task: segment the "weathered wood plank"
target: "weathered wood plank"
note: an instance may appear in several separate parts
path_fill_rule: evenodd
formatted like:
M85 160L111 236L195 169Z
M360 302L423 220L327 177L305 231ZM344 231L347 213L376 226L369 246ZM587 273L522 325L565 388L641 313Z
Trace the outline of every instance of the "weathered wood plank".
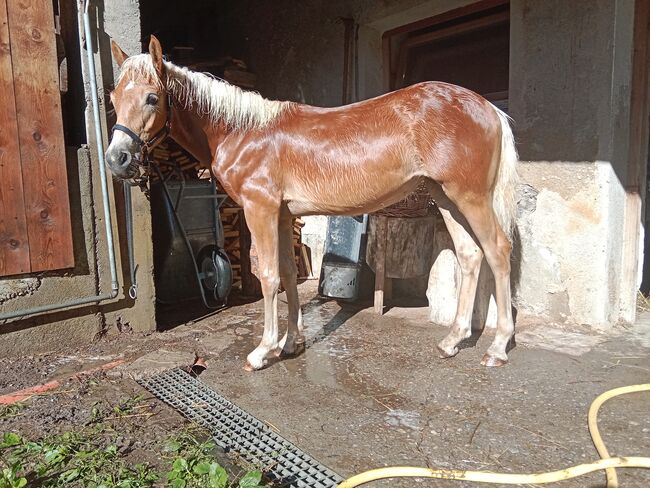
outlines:
M423 276L429 273L432 263L434 220L430 215L426 217L408 218L387 217L385 234L389 237L382 250L384 263L384 273L387 278L398 278L402 279ZM381 221L373 215L369 224L367 254L366 259L371 269L375 270L377 266L376 262L379 258L379 247L385 240L379 227Z
M23 185L20 160L13 79L6 0L0 0L0 98L2 105L0 112L0 276L4 276L29 272L30 268L28 235L23 196Z
M68 268L74 265L64 140L58 79L58 73L52 0L8 0L8 13L20 149L30 251L31 271L41 271Z

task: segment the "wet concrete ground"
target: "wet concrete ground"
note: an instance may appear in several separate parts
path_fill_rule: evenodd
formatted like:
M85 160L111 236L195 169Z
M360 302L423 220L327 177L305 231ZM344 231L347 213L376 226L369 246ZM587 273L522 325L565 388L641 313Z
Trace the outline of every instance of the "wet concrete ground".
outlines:
M262 308L259 302L232 308L200 322L173 330L170 344L113 373L127 377L190 362L195 352L207 355L209 367L201 376L202 380L239 405L278 430L284 436L345 477L383 465L407 465L512 472L539 472L553 470L598 459L587 429L587 409L596 396L609 389L625 385L650 382L650 314L642 315L634 326L601 332L573 327L566 329L545 324L518 324L517 346L509 352L510 363L503 368L487 369L478 364L492 338L489 332L469 340L456 358L445 360L437 358L434 345L445 335L446 329L428 322L426 308L393 308L382 318L373 314L372 310L318 299L313 281L300 286L308 345L305 355L280 361L259 372L247 373L242 368L245 358L261 338ZM642 393L611 400L600 412L600 428L611 455L650 455L650 394ZM622 487L650 487L650 472L618 470ZM477 486L468 483L411 480L381 482L371 486ZM604 487L604 474L598 473L560 484L569 487ZM286 305L281 294L281 323L286 323Z

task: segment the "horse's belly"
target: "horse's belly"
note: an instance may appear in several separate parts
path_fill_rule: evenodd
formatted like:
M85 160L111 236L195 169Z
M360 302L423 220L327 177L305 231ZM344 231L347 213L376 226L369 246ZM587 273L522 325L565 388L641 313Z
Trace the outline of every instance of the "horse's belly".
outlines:
M293 215L359 215L376 211L401 200L416 189L420 178L416 177L406 181L394 181L380 185L375 184L359 185L352 185L344 187L334 182L321 186L305 185L300 191L285 192L285 202Z

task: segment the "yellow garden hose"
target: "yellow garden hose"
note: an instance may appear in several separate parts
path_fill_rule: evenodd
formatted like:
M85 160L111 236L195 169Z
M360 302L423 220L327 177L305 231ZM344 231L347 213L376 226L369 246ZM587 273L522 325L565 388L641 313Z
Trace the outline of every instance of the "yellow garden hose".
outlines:
M597 420L597 415L600 408L606 401L614 397L625 394L650 390L650 384L634 385L613 389L606 392L597 397L591 404L588 415L588 425L591 437L598 453L602 460L610 457L598 429ZM618 488L618 481L615 469L614 467L606 469L607 483L607 488Z
M610 458L599 432L597 425L597 416L599 408L608 400L614 397L632 392L650 391L650 384L642 384L618 388L607 391L596 398L589 409L588 418L589 431L595 446L601 459L592 463L578 465L556 471L534 474L517 474L441 469L433 469L417 467L388 467L371 470L354 476L338 485L338 488L353 488L380 479L403 477L412 477L470 481L488 483L513 484L542 484L566 480L599 470L606 470L607 480L607 488L619 488L615 468L643 468L650 469L650 457L620 457Z

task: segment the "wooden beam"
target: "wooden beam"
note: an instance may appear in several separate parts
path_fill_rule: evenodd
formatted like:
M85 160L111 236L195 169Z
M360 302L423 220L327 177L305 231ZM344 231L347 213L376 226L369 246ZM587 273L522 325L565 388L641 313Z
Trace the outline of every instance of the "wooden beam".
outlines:
M18 129L31 264L31 272L69 268L74 266L64 139L59 88L53 9L51 0L8 0L8 16L17 113Z
M417 36L411 37L403 43L409 48L412 48L431 43L437 40L450 37L456 35L504 23L509 22L510 16L509 10L482 17L453 26Z
M391 70L392 65L391 62L392 57L391 48L391 41L390 37L383 37L382 40L383 66L383 90L386 92L392 90L392 82L393 76Z
M30 268L28 235L23 196L23 187L18 140L18 135L12 65L6 0L0 0L0 98L3 102L0 111L0 276L4 276L29 272Z
M411 32L426 28L465 16L504 5L509 5L509 0L484 0L462 7L453 9L435 16L423 19L401 26L395 28L385 32L382 37L389 37L398 34Z

